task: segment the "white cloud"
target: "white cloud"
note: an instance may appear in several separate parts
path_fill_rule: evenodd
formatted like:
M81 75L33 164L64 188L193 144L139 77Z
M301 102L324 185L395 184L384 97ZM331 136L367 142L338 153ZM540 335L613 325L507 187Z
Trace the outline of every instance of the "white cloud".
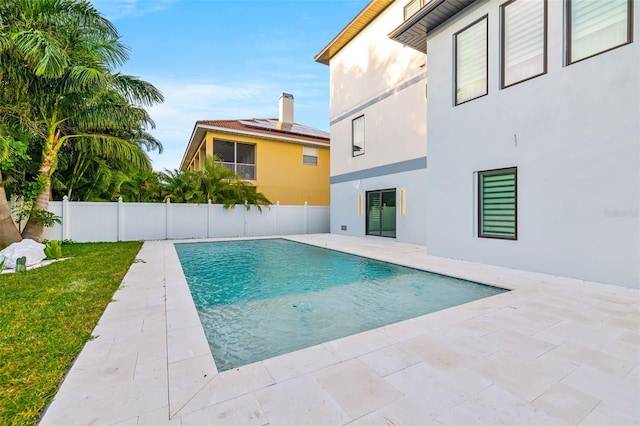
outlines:
M190 82L168 81L152 77L147 79L152 82L165 96L165 103L147 109L156 124L156 128L150 132L164 144L165 152L161 155L152 154L155 170L178 168L183 154L196 121L204 120L276 117L278 113L278 90L268 84L245 82L230 83L222 85L210 82Z

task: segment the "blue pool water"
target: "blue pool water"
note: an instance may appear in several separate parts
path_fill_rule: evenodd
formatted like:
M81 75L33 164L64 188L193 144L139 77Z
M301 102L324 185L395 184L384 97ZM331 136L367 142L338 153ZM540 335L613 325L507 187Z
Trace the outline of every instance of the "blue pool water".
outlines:
M218 369L222 371L335 339L501 293L507 290L304 244L281 239L267 239L223 242L175 244L176 249Z

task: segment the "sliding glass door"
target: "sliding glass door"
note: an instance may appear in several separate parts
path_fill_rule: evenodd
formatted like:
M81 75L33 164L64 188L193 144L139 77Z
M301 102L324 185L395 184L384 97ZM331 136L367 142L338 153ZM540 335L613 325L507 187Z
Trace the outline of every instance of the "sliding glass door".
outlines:
M380 236L396 238L396 189L386 189L367 192L367 213L366 234Z

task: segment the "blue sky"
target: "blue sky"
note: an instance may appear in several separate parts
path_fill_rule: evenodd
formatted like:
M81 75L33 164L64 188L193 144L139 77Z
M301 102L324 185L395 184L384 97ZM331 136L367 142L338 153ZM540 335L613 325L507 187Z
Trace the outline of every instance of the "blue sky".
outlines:
M367 4L367 0L92 0L93 5L116 25L124 43L130 48L130 60L121 68L123 73L138 76L159 88L165 96L165 103L148 109L157 127L151 133L164 144L164 154L150 153L155 170L177 169L196 120L277 117L279 95L283 92L293 93L295 100L294 118L296 122L329 131L329 68L314 61L314 56Z

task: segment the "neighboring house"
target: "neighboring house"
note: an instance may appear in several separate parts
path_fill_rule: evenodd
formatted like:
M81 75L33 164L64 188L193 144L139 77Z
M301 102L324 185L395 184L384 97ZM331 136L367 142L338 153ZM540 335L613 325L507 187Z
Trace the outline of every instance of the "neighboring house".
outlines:
M426 239L429 254L632 287L640 287L640 63L640 46L636 40L640 7L631 0L598 1L586 0L440 0L422 2L393 2L410 7L407 17L378 31L427 58L428 105L426 117L429 153L426 177ZM395 114L410 114L413 108L407 107ZM352 71L350 79L358 80L358 71ZM340 96L340 92L332 92L332 103Z
M424 218L426 211L426 80L425 55L410 48L406 48L388 38L387 33L403 20L404 4L386 0L372 2L337 35L316 57L316 61L330 66L330 130L332 143L331 156L331 232L352 236L373 235L395 238L399 241L426 244L426 225Z
M294 100L292 95L283 92L280 98L279 118L223 120L209 120L197 121L191 136L180 166L180 170L198 170L202 168L207 157L217 156L229 168L233 170L243 179L256 186L256 190L262 193L273 203L279 202L284 205L329 205L329 134L321 130L295 123L293 119Z

